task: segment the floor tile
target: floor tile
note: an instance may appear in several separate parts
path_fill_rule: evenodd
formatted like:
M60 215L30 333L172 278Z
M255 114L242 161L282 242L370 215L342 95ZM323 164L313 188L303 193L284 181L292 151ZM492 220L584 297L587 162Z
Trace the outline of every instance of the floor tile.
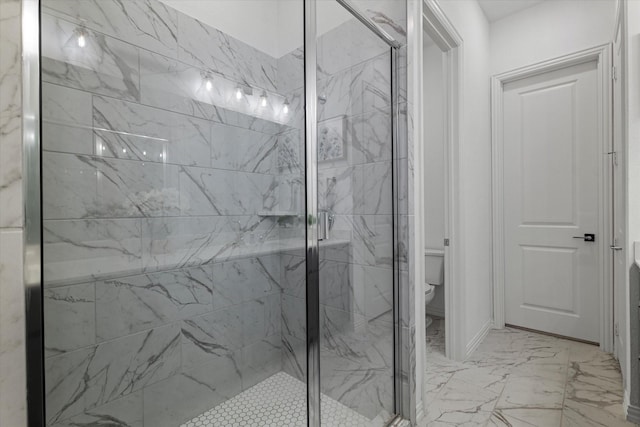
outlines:
M601 426L614 427L633 427L624 418L622 406L622 379L618 363L612 355L601 351L597 346L512 328L492 330L474 353L464 362L451 361L444 356L444 319L435 319L432 327L427 329L427 370L426 374L427 416L421 427L458 426L496 426L581 427Z
M636 425L625 420L622 416L622 405L619 404L615 407L610 407L609 410L604 410L567 399L563 410L562 427L632 427Z
M253 426L302 427L307 425L306 402L306 388L304 383L283 372L279 372L254 386L180 426L183 427L205 427L236 426L240 427ZM370 420L347 407L335 400L323 395L321 412L323 420L322 424L331 427L368 427L383 426L387 420L379 419Z
M560 426L562 414L562 410L558 409L516 408L517 409L497 409L493 412L487 427L500 426L518 427L533 426L543 426L547 427L556 426Z

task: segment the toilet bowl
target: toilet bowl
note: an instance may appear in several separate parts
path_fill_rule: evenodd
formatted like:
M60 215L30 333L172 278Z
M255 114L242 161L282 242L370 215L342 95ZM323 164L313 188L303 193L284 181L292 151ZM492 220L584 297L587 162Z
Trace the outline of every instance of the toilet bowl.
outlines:
M436 287L444 285L444 250L427 249L425 252L425 281L424 285L425 295L425 305L427 305L434 299L436 291ZM426 326L429 327L433 320L430 316L426 316Z

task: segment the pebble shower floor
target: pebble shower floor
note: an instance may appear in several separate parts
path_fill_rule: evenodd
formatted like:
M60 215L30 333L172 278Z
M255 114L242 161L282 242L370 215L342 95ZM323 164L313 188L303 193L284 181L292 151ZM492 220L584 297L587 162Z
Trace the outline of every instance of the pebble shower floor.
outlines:
M304 383L283 372L279 372L229 400L185 423L180 427L306 427L306 388ZM338 402L323 395L321 412L324 425L334 427L370 427L374 425L384 425L376 420L370 420Z

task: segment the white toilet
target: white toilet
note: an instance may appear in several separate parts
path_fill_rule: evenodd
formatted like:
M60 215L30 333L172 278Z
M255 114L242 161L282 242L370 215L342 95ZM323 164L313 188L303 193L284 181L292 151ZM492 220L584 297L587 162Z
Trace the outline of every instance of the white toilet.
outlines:
M425 249L425 305L428 305L432 301L435 296L436 290L436 286L440 286L444 284L444 251L432 249ZM433 320L430 316L427 316L426 321L426 326L429 327Z

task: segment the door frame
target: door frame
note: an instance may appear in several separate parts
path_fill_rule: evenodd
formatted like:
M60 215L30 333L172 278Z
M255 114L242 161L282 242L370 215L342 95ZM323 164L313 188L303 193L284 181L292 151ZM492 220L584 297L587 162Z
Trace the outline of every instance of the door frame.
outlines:
M444 142L446 159L445 164L445 238L449 239L449 246L444 245L445 258L444 262L445 324L445 349L446 357L461 361L468 357L465 339L464 280L464 255L461 228L460 153L460 140L462 133L461 109L463 92L462 82L463 70L463 39L441 8L436 0L423 0L422 30L431 37L444 54L443 69L446 81L444 102L445 124ZM421 188L421 194L424 194L423 176L418 182ZM423 158L421 157L415 161L423 170ZM424 130L421 126L421 140L424 140ZM423 316L427 308L422 304ZM421 51L419 59L423 60ZM424 257L424 251L420 255Z
M505 259L504 236L504 196L503 119L503 94L505 84L518 80L588 62L597 61L598 91L599 138L601 158L599 162L598 172L599 220L597 235L602 237L596 240L599 248L600 280L599 286L600 292L600 349L609 352L613 350L613 300L612 269L609 244L611 240L611 213L609 208L612 199L609 155L612 137L611 126L612 112L611 65L611 44L606 44L502 73L491 77L492 173L492 220L493 290L493 319L495 328L505 328Z

